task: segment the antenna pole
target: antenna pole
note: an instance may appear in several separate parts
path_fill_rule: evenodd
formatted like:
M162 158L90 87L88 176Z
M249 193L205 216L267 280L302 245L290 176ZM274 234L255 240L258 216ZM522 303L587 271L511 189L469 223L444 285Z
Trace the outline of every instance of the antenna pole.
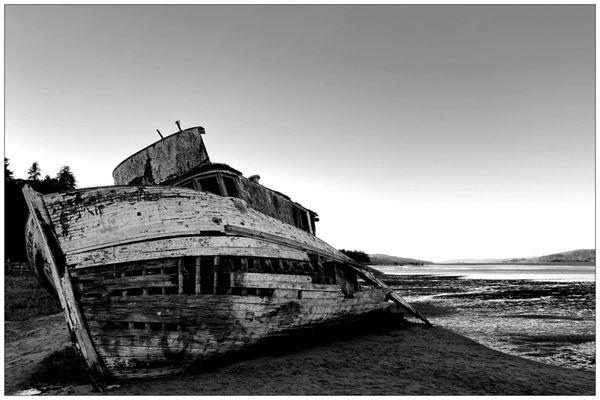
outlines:
M161 140L164 139L164 138L160 131L158 129L156 130L161 138Z

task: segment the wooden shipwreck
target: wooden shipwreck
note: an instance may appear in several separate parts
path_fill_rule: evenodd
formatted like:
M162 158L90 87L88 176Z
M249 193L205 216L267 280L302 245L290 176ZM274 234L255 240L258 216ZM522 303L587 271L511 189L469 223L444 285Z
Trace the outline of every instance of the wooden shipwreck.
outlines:
M199 127L180 131L157 142L126 159L113 171L115 186L92 188L42 195L26 186L23 190L30 212L26 228L28 257L44 286L59 298L74 344L86 367L94 387L103 391L110 383L139 378L158 377L184 371L191 363L225 354L274 336L282 335L323 324L347 320L388 307L392 301L429 323L396 293L379 281L369 268L358 264L315 236L316 213L294 202L289 197L260 185L256 176L248 178L226 164L211 163L202 139L203 129Z

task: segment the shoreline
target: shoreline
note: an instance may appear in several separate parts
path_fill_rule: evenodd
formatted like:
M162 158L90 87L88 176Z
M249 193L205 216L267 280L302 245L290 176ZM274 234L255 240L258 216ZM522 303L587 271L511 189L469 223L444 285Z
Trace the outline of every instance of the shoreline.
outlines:
M234 358L200 370L173 377L129 383L105 394L114 395L164 394L195 395L406 395L412 394L431 395L512 395L548 395L569 394L592 395L595 391L595 373L563 368L540 363L494 350L440 326L427 328L420 324L410 323L400 324L387 322L380 324L368 324L330 331L313 338L302 336L257 350L254 354ZM78 367L69 350L69 341L65 323L61 313L23 321L5 321L5 394L13 394L20 390L35 388L48 395L89 395L94 393L80 373L70 377L57 375L57 371L76 371Z
M572 267L596 267L596 262L582 262L560 263L497 263L491 262L489 263L439 263L417 264L400 264L396 265L390 264L365 264L369 267L376 269L383 267L399 267L412 269L416 270L431 267L436 267L440 266L445 267L465 267L488 266L504 266L543 267L561 267L565 268ZM389 274L389 272L381 272L384 274Z

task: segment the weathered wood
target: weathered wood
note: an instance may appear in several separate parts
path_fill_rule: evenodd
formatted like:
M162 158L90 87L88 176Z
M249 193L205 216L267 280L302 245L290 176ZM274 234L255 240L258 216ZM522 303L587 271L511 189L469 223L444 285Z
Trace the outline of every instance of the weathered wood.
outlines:
M161 259L159 260L150 260L143 262L135 262L131 263L106 265L74 269L71 270L71 275L81 280L112 279L123 272L127 274L134 273L141 275L142 271L146 270L147 272L154 273L162 271L171 268L177 268L176 259Z
M43 240L40 244L44 253L44 258L49 264L52 271L52 277L74 344L84 361L90 377L92 385L99 390L105 390L107 384L110 380L110 373L106 368L99 357L89 335L86 324L75 297L68 270L58 244L58 240L53 236L54 232L49 224L49 218L46 212L43 201L39 194L33 191L29 185L25 185L22 191L31 215L36 227L43 235Z
M194 296L180 295L166 295L168 296L129 297L125 299L121 298L114 298L107 302L101 300L93 301L84 304L84 309L90 320L108 320L121 321L160 322L166 318L182 318L189 321L193 321L200 317L209 319L236 318L235 310L241 311L268 312L282 305L288 304L288 300L276 298L264 298L256 296L245 296L205 295ZM303 307L311 307L315 313L321 308L328 309L350 305L357 306L371 302L383 305L386 293L380 290L376 291L372 290L363 294L357 292L357 299L344 299L341 303L337 298L323 299L303 299L297 305Z
M104 265L108 263L118 263L188 256L207 256L220 255L248 257L260 257L283 258L301 260L308 260L306 253L295 249L285 248L275 244L253 238L218 236L210 237L196 236L194 237L181 237L139 242L80 253L67 255L67 263L78 268L84 268L92 266Z
M344 262L347 261L343 253L337 252L336 250L332 251L326 247L320 246L315 246L314 243L309 243L302 241L298 241L297 238L291 238L259 230L228 224L224 226L226 232L243 236L259 238L266 241L282 245L295 249L326 256L340 262Z
M308 283L296 282L286 282L278 281L280 282L264 281L234 281L231 283L233 287L248 288L278 289L288 289L313 291L320 291L341 292L340 286L336 285L329 285Z
M183 278L184 280L183 273L183 259L179 259L178 262L178 292L179 294L183 294Z
M158 184L166 180L180 176L188 172L191 168L201 165L210 161L201 136L204 131L202 127L193 127L166 137L139 151L121 162L113 172L113 176L116 185L125 185L133 183L142 184Z
M170 187L150 187L114 187L87 189L64 193L47 195L44 197L64 251L68 255L153 239L193 236L210 232L225 232L224 225L241 226L286 238L304 245L320 249L324 253L339 256L338 251L307 232L249 208L242 199L217 196L209 193Z
M311 283L311 277L307 275L296 275L264 273L252 273L234 272L232 276L232 281L241 284L252 282L261 282L265 281L274 282L290 282Z
M100 289L107 291L119 290L121 289L125 291L128 289L139 288L173 287L178 287L178 284L174 283L175 279L173 276L164 274L156 275L147 275L127 277L112 279L108 279L85 284L85 289L90 291Z
M352 265L353 269L366 280L387 291L387 297L392 300L401 307L416 316L424 322L428 326L432 326L428 319L419 312L407 302L397 293L392 289L388 287L385 283L378 279L370 272L365 270L364 266L358 265Z
M125 298L127 297L127 290L122 290L122 297ZM122 285L116 285L115 289L123 289ZM121 275L121 279L125 278L126 276L125 272L122 272Z
M149 291L148 293L148 288L143 288L143 295L148 295ZM144 269L142 271L143 276L145 277L147 275L147 271L148 270Z
M201 259L200 257L196 257L195 262L195 294L200 294L201 292Z
M213 277L213 289L212 293L217 295L218 287L218 270L219 258L218 256L214 256L213 261L214 268Z

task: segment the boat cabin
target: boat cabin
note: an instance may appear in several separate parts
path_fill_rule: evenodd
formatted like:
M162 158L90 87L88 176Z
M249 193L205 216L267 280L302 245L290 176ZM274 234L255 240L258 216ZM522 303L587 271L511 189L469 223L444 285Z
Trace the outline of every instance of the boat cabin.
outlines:
M123 161L112 173L116 185L164 185L184 187L228 197L235 197L245 200L250 207L262 213L299 228L314 235L316 234L316 225L318 214L291 200L288 196L268 188L260 184L258 175L244 177L241 172L225 164L211 162L201 136L205 132L202 127L194 127L179 132L164 138L141 150Z

